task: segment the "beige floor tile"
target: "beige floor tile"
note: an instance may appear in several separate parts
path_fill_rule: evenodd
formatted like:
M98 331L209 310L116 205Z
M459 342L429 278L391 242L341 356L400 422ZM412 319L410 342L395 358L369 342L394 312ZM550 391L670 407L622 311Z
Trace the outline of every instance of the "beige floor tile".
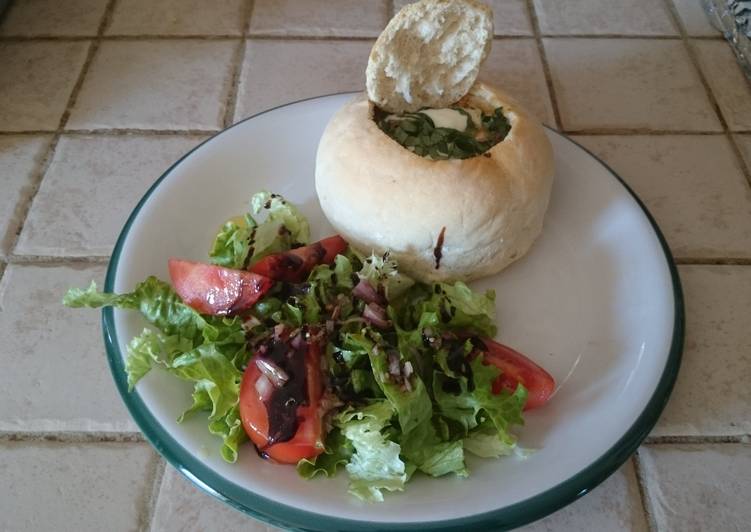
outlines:
M745 161L747 168L751 169L751 134L747 134L745 135L735 135L735 139L740 149L742 155Z
M720 131L721 127L683 43L675 40L621 39L545 39L544 43L552 73L554 88L565 129L614 128L645 128L656 129Z
M79 75L85 59L89 42L48 42L36 42L0 43L0 63L2 70L0 77L0 130L6 131L41 130L53 130L57 128L72 90Z
M203 137L185 136L170 137L162 136L97 136L93 137L63 136L33 204L15 250L20 255L73 256L109 256L121 229L131 211L148 188L171 164L201 141Z
M642 448L640 452L646 484L646 493L652 507L657 531L738 531L747 530L751 517L751 507L748 503L748 494L751 490L751 449L748 445L722 444L721 445L657 446Z
M152 530L163 532L221 532L234 530L250 532L281 532L280 529L266 525L246 515L200 490L186 479L171 466L167 466L156 504L152 526Z
M31 178L37 172L49 144L50 136L24 136L0 136L0 166L3 186L0 196L0 257L6 256L21 222L19 208L26 203L31 192Z
M0 375L0 431L132 431L137 430L126 411L116 390L105 358L100 325L101 312L90 309L68 309L60 303L68 287L87 287L93 278L101 287L105 266L28 266L11 264L7 267L0 284L0 365L3 369Z
M117 0L111 22L105 33L111 35L215 35L219 34L238 35L242 32L244 22L242 18L244 0L213 0L209 2L202 0Z
M229 41L172 40L152 41L129 41L103 42L93 61L72 112L68 128L207 129L221 127L230 81L230 65L236 43Z
M147 444L139 443L71 444L56 443L6 442L0 444L0 470L3 480L0 490L0 529L10 531L65 531L104 530L111 532L146 529L142 519L150 489L155 456Z
M703 9L701 0L672 0L686 31L689 36L721 36L720 32L712 26L707 15Z
M0 27L0 36L95 36L107 4L107 0L67 0L63 2L56 0L26 0L19 2L13 2Z
M533 0L542 34L588 35L614 34L635 35L673 35L677 33L663 0L599 0L595 2L588 0Z
M518 532L578 532L583 531L618 532L627 530L633 532L646 532L647 528L644 511L641 503L633 465L630 460L599 486L579 500L551 515L530 525L521 528Z
M683 359L677 382L668 404L652 434L657 435L739 435L751 433L751 388L747 385L751 379L751 330L748 318L751 314L751 268L740 266L697 266L680 266L680 273L685 294L687 322Z
M386 2L378 0L318 0L302 2L295 0L255 0L250 25L250 34L297 36L334 36L377 37L387 22Z
M356 41L337 41L297 40L293 41L251 40L247 46L238 93L235 121L275 106L309 97L344 91L365 90L365 70L372 42Z
M526 40L498 40L494 41L491 51L482 67L479 78L506 90L523 104L539 119L549 125L556 127L548 90L536 41Z
M691 43L695 49L702 69L713 92L729 128L734 131L739 130L751 131L751 83L743 74L729 45L724 41L704 41L698 40Z
M492 8L494 15L494 32L496 36L509 35L533 35L532 26L529 17L529 12L525 0L484 0L483 2ZM405 5L413 2L409 0L394 0L394 7L395 12Z
M575 138L600 157L624 178L646 204L664 233L675 256L696 258L729 257L751 257L751 193L725 135L685 135L681 136L596 136Z

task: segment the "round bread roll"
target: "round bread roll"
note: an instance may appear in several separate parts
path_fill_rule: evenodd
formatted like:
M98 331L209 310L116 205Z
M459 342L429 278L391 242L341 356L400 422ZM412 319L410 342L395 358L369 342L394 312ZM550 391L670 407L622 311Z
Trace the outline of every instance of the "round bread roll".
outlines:
M541 230L552 187L553 165L551 145L541 125L511 98L499 90L477 82L460 103L490 113L500 106L511 126L508 136L483 154L466 159L433 160L414 154L384 133L373 120L374 107L365 95L360 95L337 112L326 127L318 147L315 180L319 201L325 215L338 232L356 248L366 253L391 251L404 271L420 281L470 280L496 273L526 253Z
M416 111L425 107L447 107L466 95L478 76L479 68L491 49L493 34L493 15L489 7L474 0L423 0L405 6L394 16L379 37L371 50L366 71L366 84L368 95L381 109L390 112Z

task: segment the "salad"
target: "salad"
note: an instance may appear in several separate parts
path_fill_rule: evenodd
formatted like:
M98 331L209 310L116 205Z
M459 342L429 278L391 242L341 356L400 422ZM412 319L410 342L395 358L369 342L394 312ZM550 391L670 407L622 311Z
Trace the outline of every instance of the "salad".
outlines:
M221 439L221 457L230 462L237 461L239 446L249 439L262 457L281 464L294 464L302 477L329 476L344 468L349 477L349 492L366 501L383 501L383 491L401 491L414 474L468 476L465 452L488 458L519 452L512 428L523 423L522 411L543 406L555 388L553 378L528 358L490 339L495 335L495 292L476 293L462 282L421 284L402 274L389 254L364 256L337 235L309 244L309 224L296 208L279 195L263 192L253 195L248 213L224 223L212 244L208 264L178 259L168 261L171 284L150 276L127 294L100 293L93 282L87 289L70 289L62 302L69 307L114 307L139 311L150 325L128 343L126 369L130 390L154 367L193 383L192 400L178 420L207 412L209 431Z

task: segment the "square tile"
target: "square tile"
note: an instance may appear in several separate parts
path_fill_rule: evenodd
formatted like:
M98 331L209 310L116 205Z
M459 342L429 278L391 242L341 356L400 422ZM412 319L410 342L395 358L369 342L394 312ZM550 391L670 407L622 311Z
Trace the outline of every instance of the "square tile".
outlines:
M751 314L751 268L743 266L680 266L680 273L685 295L687 324L684 352L680 372L669 402L652 435L741 435L751 433L751 388L747 385L751 379L751 332L748 319Z
M117 0L111 22L106 31L107 35L240 35L243 28L244 0L213 0L209 2L202 0Z
M0 367L4 368L0 376L0 431L137 431L136 427L125 410L114 386L106 360L102 342L99 311L88 309L68 309L60 304L64 293L71 287L87 287L93 278L101 287L105 266L31 266L9 264L0 282Z
M51 136L32 136L20 135L18 136L0 136L0 168L2 168L3 192L0 196L0 257L6 256L10 251L11 243L15 240L15 236L21 222L20 208L25 205L32 192L32 177L38 171L49 144Z
M555 128L556 126L547 85L537 44L534 40L494 40L489 56L483 64L480 71L479 79L503 89L527 107L538 119Z
M713 27L708 16L702 6L703 0L672 0L676 10L686 31L689 36L721 36L721 32Z
M607 163L627 181L644 201L656 219L676 257L704 258L751 257L751 192L725 135L668 135L662 136L580 136L576 138Z
M186 136L64 136L60 140L53 158L34 201L15 250L17 255L74 256L109 256L127 217L150 185L175 161L201 141L204 137Z
M514 35L532 35L533 31L529 16L529 11L525 0L483 0L484 3L490 6L493 11L494 17L494 34L497 36ZM403 6L414 2L407 0L394 0L394 13L398 12Z
M751 507L748 503L748 494L751 490L751 449L748 445L722 444L721 445L659 446L643 447L639 452L641 458L646 486L646 494L650 502L657 530L674 531L698 531L702 530L735 531L747 530L751 517Z
M751 135L735 135L734 137L737 144L748 169L751 169Z
M685 130L718 131L722 129L683 43L675 40L621 39L543 39L564 128L570 130L594 128L644 128L668 130Z
M250 35L313 36L326 36L377 37L387 23L387 1L375 0L310 0L303 2L295 0L255 0L250 23Z
M368 41L331 41L309 40L279 41L275 40L249 40L239 84L235 121L271 107L309 97L345 91L364 90L367 61L373 43Z
M148 529L143 521L152 481L156 457L147 444L137 443L73 444L21 442L0 442L0 470L3 480L0 490L0 529L46 531L69 530L106 530L110 532Z
M80 74L89 46L89 42L0 42L0 63L2 70L0 77L0 130L7 131L42 130L53 130L57 128L73 88Z
M633 532L644 532L648 530L644 512L641 502L633 463L629 461L610 477L592 491L574 503L541 520L519 529L519 532L578 532L582 531L619 532L627 530Z
M186 479L172 467L167 465L155 507L151 530L163 532L220 532L236 530L251 532L282 532L278 528L269 526L246 515L200 490Z
M155 129L210 129L221 127L231 78L231 60L237 43L231 41L177 40L145 41L104 41L95 56L71 114L68 127L74 129L117 128Z
M678 33L671 20L670 15L663 0L599 0L595 2L588 0L534 0L534 5L542 34L587 35L601 35L605 34L624 35L674 35Z
M701 41L697 40L690 43L696 51L702 69L718 103L729 128L734 131L740 130L751 131L751 82L743 74L729 45L724 41L705 40Z
M0 35L7 36L95 36L105 11L108 0L67 0L63 2L56 0L26 0L12 3L0 26Z

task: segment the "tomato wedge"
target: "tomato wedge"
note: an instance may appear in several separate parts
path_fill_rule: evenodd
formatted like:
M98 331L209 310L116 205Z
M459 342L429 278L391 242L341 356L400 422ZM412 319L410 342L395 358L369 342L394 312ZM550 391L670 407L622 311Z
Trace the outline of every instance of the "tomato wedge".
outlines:
M242 270L237 270L214 265L175 259L170 259L168 265L173 287L184 303L203 314L216 315L234 314L249 309L271 288L273 281L266 277Z
M297 418L297 430L290 440L269 444L269 397L264 398L258 388L257 383L263 374L252 358L243 376L240 390L239 407L243 427L251 440L262 453L279 463L295 464L304 458L311 458L322 453L325 449L322 438L322 419L320 413L320 404L323 389L320 368L320 346L315 343L307 344L304 363L307 394L307 404L298 406L295 413Z
M528 398L523 410L529 410L540 407L546 403L554 391L555 383L553 377L542 368L522 354L509 347L486 338L482 340L488 350L485 355L484 361L495 366L503 372L493 384L493 393L499 393L503 389L514 392L519 382L528 390Z
M296 283L304 282L312 269L318 264L331 264L337 255L343 252L347 247L347 242L338 234L306 246L294 249L286 252L270 255L260 260L251 267L250 271L260 274L275 280Z

